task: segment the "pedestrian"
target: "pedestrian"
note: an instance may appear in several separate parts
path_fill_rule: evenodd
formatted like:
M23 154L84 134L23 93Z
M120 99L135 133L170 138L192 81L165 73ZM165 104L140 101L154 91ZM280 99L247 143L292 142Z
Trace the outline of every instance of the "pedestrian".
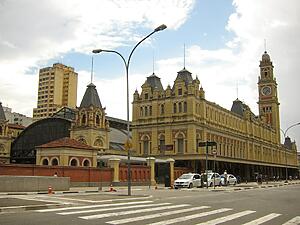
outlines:
M224 174L224 185L227 186L227 171L225 169Z
M58 176L56 171L53 176L56 177Z
M236 178L237 178L237 183L239 184L241 182L241 178L238 174Z

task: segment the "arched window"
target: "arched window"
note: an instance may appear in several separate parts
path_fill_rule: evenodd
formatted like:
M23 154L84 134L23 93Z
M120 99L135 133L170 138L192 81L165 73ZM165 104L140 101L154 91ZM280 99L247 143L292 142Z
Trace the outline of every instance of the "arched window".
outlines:
M161 134L163 135L160 135L159 140L159 148L161 152L164 152L165 150L165 135Z
M177 143L178 153L184 153L184 136L180 133L177 137Z
M173 112L176 113L177 111L177 106L175 102L173 105Z
M81 124L84 125L86 124L86 115L84 113L81 118Z
M149 107L145 106L145 116L148 116L148 108Z
M183 103L179 102L179 107L178 105L179 109L178 110L180 114L182 111L182 104Z
M148 136L144 136L143 139L143 153L144 155L148 155L149 153L149 140Z
M149 115L152 116L152 106L149 106Z
M55 158L54 159L53 158L51 162L52 166L57 166L58 164L58 160L59 159Z
M0 128L0 135L2 135L3 129L1 125Z
M140 107L140 116L143 116L143 107Z
M78 166L78 160L74 158L70 161L70 166Z
M184 102L184 111L186 114L187 110L187 102Z
M99 126L100 124L100 116L98 115L96 115L96 125Z
M46 158L42 160L42 165L48 165L49 164L48 159L46 159Z
M99 138L97 138L94 143L94 146L101 147L103 146L103 141Z
M90 161L87 159L86 158L83 162L83 166L86 167L90 167Z
M165 110L164 104L161 105L161 110L160 111L161 115L163 115Z

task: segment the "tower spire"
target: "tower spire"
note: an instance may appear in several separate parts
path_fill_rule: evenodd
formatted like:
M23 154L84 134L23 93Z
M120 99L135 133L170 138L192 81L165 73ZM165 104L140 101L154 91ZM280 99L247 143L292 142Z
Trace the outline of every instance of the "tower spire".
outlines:
M91 84L93 81L93 56L92 56L91 69Z
M264 39L264 48L265 52L267 52L266 47L266 39Z
M185 59L186 61L185 56L185 42L184 45L184 70L185 68L185 63L186 65Z
M153 73L154 75L155 67L154 62L155 58L154 53L154 48L153 51L153 60L152 58L153 62L151 63L153 63L152 68L153 66L152 70L153 68Z
M237 80L236 86L237 98L237 100L239 96L239 92L238 85L239 85Z

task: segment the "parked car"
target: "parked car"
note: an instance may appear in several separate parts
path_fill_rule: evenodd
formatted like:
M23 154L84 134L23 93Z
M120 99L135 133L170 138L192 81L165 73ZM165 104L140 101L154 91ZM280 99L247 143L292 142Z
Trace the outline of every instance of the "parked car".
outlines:
M211 172L213 173L209 173L208 172L207 177L208 186L212 187L213 185L217 186L221 186L222 185L221 180L221 178L219 174L217 173L215 173ZM207 185L206 182L206 174L202 174L201 176L202 176L204 187Z
M200 174L194 173L186 173L188 174L183 174L178 178L174 181L174 187L175 189L182 188L187 187L185 188L201 187L201 178Z
M237 179L234 175L230 174L227 174L227 183L226 185L236 185L237 183ZM225 176L223 173L220 177L221 177L222 186L223 185L225 185Z

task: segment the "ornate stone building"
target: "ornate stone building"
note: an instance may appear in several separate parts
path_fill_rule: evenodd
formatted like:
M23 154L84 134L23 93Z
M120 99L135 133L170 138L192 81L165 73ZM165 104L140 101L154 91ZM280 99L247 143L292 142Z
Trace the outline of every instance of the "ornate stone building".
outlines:
M0 101L0 164L5 163L3 164L8 164L10 160L11 139L11 138L9 135L8 121L5 116L4 111L2 107L2 103Z
M109 124L106 118L105 108L102 107L95 85L91 83L87 87L86 91L79 107L75 111L75 120L72 121L70 132L70 137L66 137L37 147L37 152L36 163L42 165L80 166L95 167L97 166L97 155L99 151L103 153L109 149ZM53 160L55 160L55 164L53 164Z
M279 105L276 80L273 73L273 66L269 55L265 51L260 62L260 74L258 82L259 98L258 102L259 116L254 115L246 104L237 99L233 103L230 111L206 99L204 91L198 78L193 79L191 73L185 69L179 71L172 87L168 85L164 90L159 77L154 74L148 77L146 81L142 86L142 92L135 91L133 103L132 133L133 139L133 149L138 156L152 156L163 159L172 158L176 159L175 166L189 166L196 172L201 172L205 170L206 158L206 147L199 147L200 142L212 141L216 143L216 157L213 156L212 147L208 148L208 169L213 170L213 161L216 160L216 172L223 173L225 169L229 172L238 175L247 180L253 179L256 173L260 173L270 176L285 176L285 168L288 167L289 175L297 172L297 151L295 142L292 149L281 144L280 137Z

